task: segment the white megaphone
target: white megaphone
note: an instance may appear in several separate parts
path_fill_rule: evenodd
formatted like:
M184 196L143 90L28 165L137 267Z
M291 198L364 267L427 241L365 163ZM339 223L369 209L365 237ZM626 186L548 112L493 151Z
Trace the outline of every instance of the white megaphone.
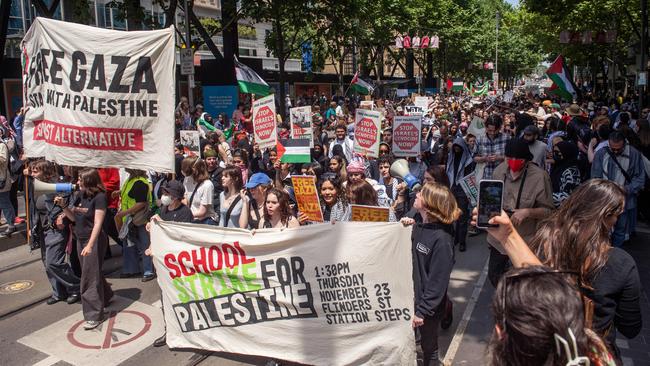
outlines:
M407 160L403 159L398 159L391 164L390 170L390 174L395 177L398 177L405 181L408 187L412 191L418 191L421 189L421 185L417 178L412 174L411 174L409 169Z
M34 189L34 193L37 195L53 193L70 193L77 190L77 186L73 184L69 183L48 183L35 179L33 185Z

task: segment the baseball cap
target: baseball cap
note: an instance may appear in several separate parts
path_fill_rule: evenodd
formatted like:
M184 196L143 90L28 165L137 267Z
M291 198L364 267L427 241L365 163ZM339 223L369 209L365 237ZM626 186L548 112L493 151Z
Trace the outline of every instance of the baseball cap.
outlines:
M184 196L185 191L184 187L182 183L176 180L172 180L165 183L166 184L162 187L162 191L167 193L171 196L178 199L182 199Z
M271 179L265 174L263 173L256 173L251 176L249 180L246 184L245 186L247 189L251 189L256 187L260 185L267 185L272 183Z

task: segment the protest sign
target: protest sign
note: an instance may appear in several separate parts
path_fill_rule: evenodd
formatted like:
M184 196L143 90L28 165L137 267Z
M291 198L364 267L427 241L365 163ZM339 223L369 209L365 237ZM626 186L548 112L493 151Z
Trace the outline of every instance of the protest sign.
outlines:
M292 175L291 178L298 208L300 212L306 215L309 221L318 222L322 222L324 221L316 186L316 176L306 176Z
M252 116L254 131L255 142L258 143L260 149L263 149L276 146L277 140L277 128L275 107L274 94L258 99L253 102L253 109Z
M191 130L180 130L180 141L183 147L184 152L185 156L201 156L200 151L200 135L199 131Z
M416 156L422 151L420 151L421 123L422 117L418 116L396 116L394 120L393 128L392 151L394 155L399 157Z
M361 101L359 107L359 109L374 110L374 103L371 99L370 101Z
M380 130L380 112L361 109L357 109L355 115L354 149L354 152L365 156L369 158L373 157L377 158L379 154Z
M427 113L427 112L429 108L429 97L423 96L425 97L419 96L415 98L414 105L418 107L420 107L423 112L423 113Z
M464 192L469 199L472 206L477 206L478 199L478 195L477 180L474 171L461 179L459 183Z
M290 109L291 137L293 139L308 139L310 142L310 148L314 148L314 143L312 123L312 115L311 106L304 106L302 107L296 107Z
M175 33L173 26L163 30L130 32L116 31L38 17L35 20L22 41L23 79L23 98L28 109L24 122L24 136L25 156L31 158L42 157L63 165L94 167L124 167L165 172L174 172L174 143Z
M411 105L413 106L405 106L405 115L412 116L421 116L424 114L423 109L419 106L415 106Z
M368 206L351 204L351 221L372 222L389 222L389 208L385 207Z
M366 364L415 365L415 342L411 322L413 318L413 286L412 277L411 228L398 223L354 223L318 224L288 229L260 229L253 234L248 230L202 225L159 222L152 225L151 246L159 284L162 292L167 332L166 342L170 348L194 348L259 356L312 365L351 365Z
M477 137L481 136L485 136L485 132L484 119L477 116L474 116L468 128L468 133L473 135Z

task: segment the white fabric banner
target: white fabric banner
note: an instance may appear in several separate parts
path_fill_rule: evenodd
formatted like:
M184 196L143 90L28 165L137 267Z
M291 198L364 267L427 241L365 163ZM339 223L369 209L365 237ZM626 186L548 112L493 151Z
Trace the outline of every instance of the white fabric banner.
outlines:
M362 223L342 222L311 225L292 229L262 229L255 232L210 226L162 222L152 225L151 245L160 286L162 290L167 333L167 343L171 348L186 347L261 356L314 365L353 365L366 364L415 365L415 343L411 322L413 315L413 284L412 279L411 228L398 223Z
M26 157L41 157L65 165L95 167L125 167L162 172L174 172L174 104L175 82L174 27L162 30L125 32L110 30L38 17L23 39L23 90L27 111L24 124L24 144Z

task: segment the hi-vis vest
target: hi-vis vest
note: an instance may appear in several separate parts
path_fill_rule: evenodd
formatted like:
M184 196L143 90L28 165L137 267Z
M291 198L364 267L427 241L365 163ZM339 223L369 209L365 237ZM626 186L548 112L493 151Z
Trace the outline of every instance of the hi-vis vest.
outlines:
M120 207L121 211L127 210L134 206L137 202L132 198L128 196L134 184L138 181L140 181L147 185L148 189L147 198L147 202L150 208L152 204L152 192L151 188L147 179L143 177L137 177L135 178L130 178L124 185L120 193L121 199L121 203ZM126 217L124 217L122 222L126 222Z

